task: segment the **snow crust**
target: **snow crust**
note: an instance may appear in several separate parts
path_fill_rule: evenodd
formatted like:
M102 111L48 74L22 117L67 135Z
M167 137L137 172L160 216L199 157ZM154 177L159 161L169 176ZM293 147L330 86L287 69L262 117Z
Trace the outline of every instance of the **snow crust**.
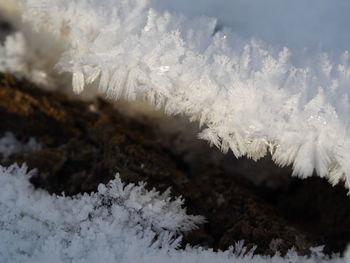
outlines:
M80 195L70 197L50 195L44 190L35 190L28 180L36 171L28 171L24 164L21 168L15 164L7 168L0 166L0 183L1 187L0 196L0 262L117 262L121 263L142 262L251 262L346 262L345 258L335 257L331 259L323 255L320 248L313 249L312 257L299 256L292 250L284 257L277 255L272 257L264 256L254 256L244 249L243 242L238 243L230 249L224 252L214 252L210 249L196 248L177 249L181 238L178 233L193 229L197 224L202 222L202 217L187 215L181 207L182 203L181 199L169 200L167 193L159 194L153 191L147 192L143 186L123 185L118 176L106 186L100 185L97 193Z

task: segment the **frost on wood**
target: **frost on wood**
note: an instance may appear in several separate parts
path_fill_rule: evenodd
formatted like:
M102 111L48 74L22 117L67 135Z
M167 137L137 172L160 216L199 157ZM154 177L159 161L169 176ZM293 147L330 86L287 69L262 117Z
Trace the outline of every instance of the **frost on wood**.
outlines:
M325 54L312 56L301 53L293 56L288 48L280 50L269 47L256 40L241 40L227 28L217 32L215 19L199 18L192 19L166 12L160 13L155 10L160 1L136 0L117 1L107 0L74 1L70 0L18 0L22 5L23 14L39 31L45 28L55 37L68 41L57 67L60 71L73 73L73 90L80 93L87 84L96 83L100 91L115 99L121 97L131 100L143 98L170 114L185 114L192 120L198 120L203 128L199 136L227 152L230 148L237 157L245 155L256 160L270 152L274 161L281 166L293 165L294 174L303 177L311 176L314 171L321 177L326 177L334 184L343 179L350 188L350 171L349 104L349 93L350 73L348 51L337 59Z
M284 258L278 255L272 257L255 255L246 252L242 241L226 252L215 252L201 248L187 248L183 250L177 249L180 239L175 237L177 233L193 229L197 223L203 221L201 217L186 215L185 210L181 208L182 203L180 199L173 201L169 200L167 193L160 195L154 191L148 192L143 186L123 185L118 177L107 185L100 185L97 193L80 195L70 197L50 195L44 190L35 190L28 180L35 171L28 172L25 166L13 165L7 168L0 166L0 184L3 188L0 192L0 262L68 262L118 262L122 263L139 262L263 262L347 262L336 256L331 259L323 255L318 248L313 249L311 257L299 256L291 249Z

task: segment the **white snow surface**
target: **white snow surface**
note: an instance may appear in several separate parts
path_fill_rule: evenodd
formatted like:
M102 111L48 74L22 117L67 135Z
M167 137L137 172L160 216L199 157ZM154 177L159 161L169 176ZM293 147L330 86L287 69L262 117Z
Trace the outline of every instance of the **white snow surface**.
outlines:
M147 192L143 186L123 185L118 176L106 186L100 185L97 193L80 195L72 197L50 195L44 190L35 190L28 180L36 171L28 171L25 166L20 167L15 164L7 168L0 166L0 262L116 262L120 263L143 262L186 262L190 263L201 262L262 262L278 263L283 262L346 262L346 258L335 257L331 259L323 255L320 248L315 248L311 257L299 256L292 250L283 258L277 254L273 257L263 256L253 256L251 252L246 252L241 241L225 252L214 252L210 249L196 248L177 249L181 236L176 238L177 233L193 229L197 223L201 223L202 218L186 215L185 210L181 208L182 203L181 199L171 201L166 193L161 195L153 191Z
M237 157L245 155L256 160L270 152L274 161L280 166L293 165L294 176L307 177L316 172L319 176L328 178L333 185L342 179L350 187L350 180L349 94L350 72L348 51L337 56L312 50L281 48L273 41L266 44L255 38L241 37L229 28L224 28L216 32L217 20L203 17L194 17L163 11L168 7L165 2L154 0L17 0L21 3L23 15L38 31L51 34L53 39L64 39L59 44L65 50L57 62L56 68L62 72L71 72L74 91L80 93L87 84L96 83L100 91L115 99L121 97L131 100L143 98L170 114L184 114L192 120L199 120L202 130L199 136L227 152L230 148ZM325 24L320 14L332 5L323 0L316 17ZM336 9L348 10L349 4L341 1L330 11L333 16ZM344 15L344 10L339 15L340 23ZM295 5L301 4L300 10L305 7L297 0Z

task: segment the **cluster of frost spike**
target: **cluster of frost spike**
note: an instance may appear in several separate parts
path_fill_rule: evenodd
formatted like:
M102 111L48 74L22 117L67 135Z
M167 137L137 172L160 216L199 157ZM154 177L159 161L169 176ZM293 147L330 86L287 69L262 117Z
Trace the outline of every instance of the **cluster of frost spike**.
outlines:
M216 252L207 249L187 247L181 251L178 247L181 237L176 238L176 233L189 230L202 221L201 217L186 215L179 200L171 201L166 194L160 195L154 191L148 192L143 186L123 185L118 177L107 185L100 185L97 193L79 195L72 197L50 195L45 191L39 189L35 190L28 180L36 171L28 172L25 166L20 167L15 164L7 168L0 166L0 184L2 188L0 195L0 262L7 262L118 262L122 263L141 262L201 262L205 263L214 262L250 262L255 263L282 262L296 262L315 263L319 262L346 263L346 259L336 256L330 258L322 254L321 248L314 248L310 257L297 255L296 251L290 250L283 258L278 254L272 257L256 255L246 250L241 241L225 252Z
M256 160L270 153L274 161L281 166L291 165L295 175L306 177L315 173L335 184L342 179L350 187L349 95L350 73L348 51L339 58L331 58L326 53L313 56L292 55L289 49L276 50L256 40L242 40L227 28L216 32L216 20L207 18L189 18L167 12L161 13L154 9L160 1L152 0L17 0L22 6L23 17L32 23L39 33L45 29L56 39L65 39L67 46L56 66L60 71L72 73L74 91L80 93L86 85L95 84L99 90L108 96L116 99L121 97L131 100L143 98L170 114L183 114L200 123L202 130L199 136L227 152L230 148L237 157L247 156Z
M28 171L25 165L20 166L14 164L7 168L0 166L0 262L7 262L114 262L126 263L139 262L161 262L178 263L201 262L205 263L214 262L220 262L224 263L233 262L271 263L296 262L315 263L319 262L340 263L346 263L350 250L343 259L336 255L331 258L322 254L322 247L311 248L311 256L300 256L292 249L282 258L278 253L273 257L257 255L253 255L253 250L249 251L245 248L243 241L233 245L229 250L216 252L199 247L195 248L188 246L184 249L178 249L182 233L193 229L203 221L203 217L187 215L181 199L170 199L167 192L160 194L154 191L147 191L143 185L123 185L118 176L107 185L99 185L97 193L87 194L81 194L71 197L51 195L42 189L35 189L29 180L37 171ZM14 148L20 144L13 135L9 133L0 139L1 143ZM9 153L8 147L0 147L0 152L3 156ZM37 144L26 145L28 151L37 149Z
M120 262L117 258L140 248L144 249L148 247L165 249L176 248L181 239L175 237L178 233L191 230L203 221L203 217L187 215L183 208L181 199L170 200L168 191L163 194L153 191L147 191L143 185L137 186L131 184L123 185L118 177L107 185L100 185L97 193L80 195L75 197L53 196L42 190L37 190L29 183L29 179L33 172L27 172L26 166L18 167L16 164L8 168L0 167L0 181L2 188L0 195L0 258L2 262L29 262L25 260L40 262L45 262L45 258L54 258L60 262L68 262L87 259L91 260L100 256L110 262Z

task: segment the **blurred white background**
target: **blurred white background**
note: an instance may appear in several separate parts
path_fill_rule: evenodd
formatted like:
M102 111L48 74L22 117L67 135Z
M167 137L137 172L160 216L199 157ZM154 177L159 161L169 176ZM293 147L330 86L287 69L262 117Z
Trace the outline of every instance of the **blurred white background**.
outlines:
M174 12L184 13L190 16L194 16L203 15L218 18L219 23L223 25L230 26L236 33L242 37L257 37L274 46L285 46L295 49L304 48L321 50L337 54L346 50L350 50L350 0L238 0L161 0L160 10L170 10Z

